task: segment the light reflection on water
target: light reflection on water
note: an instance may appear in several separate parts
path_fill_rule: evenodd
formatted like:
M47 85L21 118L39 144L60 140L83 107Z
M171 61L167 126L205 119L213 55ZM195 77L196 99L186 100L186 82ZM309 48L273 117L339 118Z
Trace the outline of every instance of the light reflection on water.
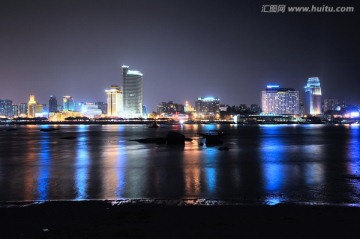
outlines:
M58 131L41 132L38 126L22 126L15 132L0 131L0 145L3 150L0 151L0 201L27 200L65 200L141 198L234 200L238 201L264 203L272 205L283 202L326 203L339 203L358 204L360 192L360 165L359 126L337 127L302 125L277 126L196 125L168 126L157 129L149 129L143 125L82 125L76 126L60 125ZM169 130L178 131L193 139L182 147L152 144L141 144L131 139L165 137ZM198 132L207 132L211 130L222 130L228 134L223 139L230 151L221 151L218 146L202 146L198 144L199 137Z
M46 135L41 135L40 143L40 147L41 151L40 152L38 180L38 188L39 200L47 200L48 198L49 183L50 175L50 165L51 161L50 156L50 146L49 137Z
M75 174L76 174L75 178L76 198L74 198L78 200L81 199L87 199L88 197L87 191L88 181L88 175L89 165L91 162L89 158L88 145L87 141L88 139L86 133L85 127L79 127L79 135L76 143L77 145L76 149L77 148L75 164Z

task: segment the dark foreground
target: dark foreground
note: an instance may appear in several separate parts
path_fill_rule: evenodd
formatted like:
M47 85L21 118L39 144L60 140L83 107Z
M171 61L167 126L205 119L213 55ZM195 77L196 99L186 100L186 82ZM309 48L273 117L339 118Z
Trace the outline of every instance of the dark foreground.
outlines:
M22 206L11 204L2 204L0 211L0 238L4 239L11 238L329 238L358 238L359 232L360 207L287 205L265 206L258 205L234 206L171 205L151 204L144 203L113 205L109 202L100 201L90 202L51 202Z

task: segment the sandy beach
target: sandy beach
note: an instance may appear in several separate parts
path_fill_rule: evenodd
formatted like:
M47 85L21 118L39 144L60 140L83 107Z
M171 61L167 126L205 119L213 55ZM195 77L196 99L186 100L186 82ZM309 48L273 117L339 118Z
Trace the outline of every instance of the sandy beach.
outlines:
M329 238L355 238L358 234L358 225L360 213L360 208L346 206L310 206L287 204L279 204L274 206L262 205L175 205L147 203L123 204L112 201L55 201L57 202L33 203L2 203L0 210L0 238L109 238L269 238Z

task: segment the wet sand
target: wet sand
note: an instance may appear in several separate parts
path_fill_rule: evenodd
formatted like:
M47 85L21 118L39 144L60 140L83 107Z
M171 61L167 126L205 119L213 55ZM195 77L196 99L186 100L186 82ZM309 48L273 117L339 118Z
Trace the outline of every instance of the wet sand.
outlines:
M0 209L0 238L4 239L11 238L121 238L271 238L355 238L359 235L358 227L360 216L360 208L346 206L310 206L287 204L279 204L274 206L260 205L213 205L209 206L199 205L174 205L141 203L131 204L118 204L107 201L96 201L62 202L58 201L38 204L27 204L2 203Z

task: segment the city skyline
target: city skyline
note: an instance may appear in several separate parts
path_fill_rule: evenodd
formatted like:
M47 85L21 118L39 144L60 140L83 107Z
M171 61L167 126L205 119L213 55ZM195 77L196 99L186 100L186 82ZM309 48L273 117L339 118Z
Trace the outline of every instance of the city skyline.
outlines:
M251 1L225 1L168 2L157 0L151 2L141 1L54 1L21 2L16 0L4 2L0 11L0 44L1 48L0 61L1 99L10 99L18 104L27 102L29 95L36 95L38 102L47 102L50 95L60 98L66 95L72 95L77 102L106 102L104 91L111 85L121 85L121 65L126 64L143 72L143 102L152 112L159 102L170 100L177 102L193 101L198 97L218 96L224 102L230 105L260 103L259 90L269 83L279 84L284 87L290 87L300 91L300 98L304 101L304 80L314 76L321 78L323 98L337 98L353 104L360 102L360 97L356 90L359 86L357 71L359 48L359 36L352 27L358 16L354 13L321 13L305 14L287 13L269 14L261 12L262 4ZM300 3L306 5L306 0Z

